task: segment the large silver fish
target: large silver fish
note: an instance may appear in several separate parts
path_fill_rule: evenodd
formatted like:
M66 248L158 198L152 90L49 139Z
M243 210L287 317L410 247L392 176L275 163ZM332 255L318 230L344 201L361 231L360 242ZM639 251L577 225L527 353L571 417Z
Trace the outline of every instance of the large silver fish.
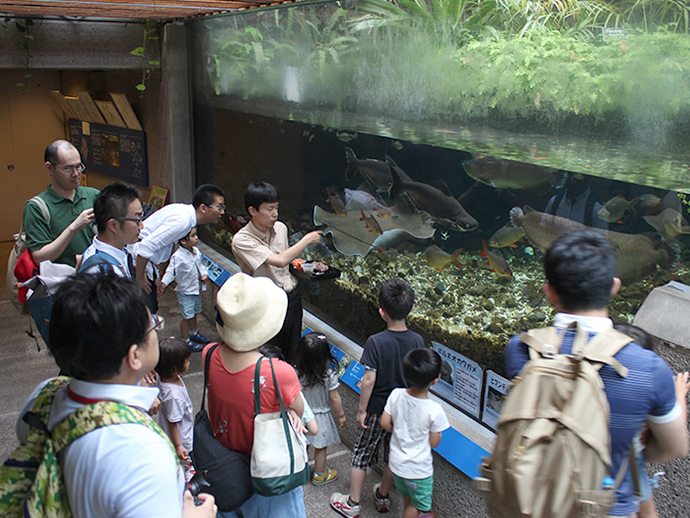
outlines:
M668 269L674 267L679 258L679 250L677 245L665 245L653 234L627 234L589 227L569 219L539 212L526 205L524 211L518 207L511 208L510 215L513 225L522 228L526 237L532 245L539 248L545 252L559 236L568 232L587 230L597 232L605 236L611 243L617 253L618 265L617 276L625 283L635 282L657 271L657 266Z
M391 167L393 182L390 193L393 196L405 194L418 210L428 213L436 222L445 227L453 230L465 232L474 230L478 227L478 223L462 206L453 196L446 184L442 182L443 191L424 183L403 180L396 170Z
M476 180L496 188L503 188L529 190L538 190L553 187L563 187L567 173L553 168L546 168L527 163L491 157L484 158L474 159L463 162L464 169L469 176Z
M386 154L386 161L371 159L359 159L350 147L345 146L346 159L348 164L345 176L346 180L350 180L355 177L357 173L361 174L374 191L385 192L387 193L390 189L392 184L392 178L390 173L391 167L397 171L401 178L411 181L408 175Z

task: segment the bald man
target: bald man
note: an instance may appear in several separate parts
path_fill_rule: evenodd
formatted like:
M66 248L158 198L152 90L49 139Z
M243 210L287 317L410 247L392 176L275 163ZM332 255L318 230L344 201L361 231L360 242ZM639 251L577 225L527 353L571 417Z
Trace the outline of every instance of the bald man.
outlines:
M85 168L78 150L69 141L58 140L48 145L45 151L45 167L52 180L47 189L38 195L46 203L50 216L50 222L46 220L40 207L35 202L30 202L25 205L23 216L23 225L29 249L37 265L46 260L75 267L78 255L82 254L91 243L94 236L91 226L94 219L93 206L99 190L80 186L80 175ZM47 344L48 333L47 320L49 320L52 307L52 296L29 299L29 305L40 332Z

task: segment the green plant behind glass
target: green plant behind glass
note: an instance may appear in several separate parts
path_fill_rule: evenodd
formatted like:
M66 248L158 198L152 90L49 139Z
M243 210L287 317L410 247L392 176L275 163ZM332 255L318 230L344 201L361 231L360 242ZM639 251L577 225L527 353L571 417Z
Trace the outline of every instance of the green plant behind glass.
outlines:
M209 36L208 47L208 69L216 94L233 93L243 96L275 94L283 89L285 68L290 67L299 68L301 81L306 85L315 85L316 90L321 88L320 82L332 79L324 77L324 72L339 67L343 57L357 40L349 31L343 21L348 12L340 7L322 6L318 8L308 7L304 9L279 9L254 13L239 17L213 19L207 22Z
M153 20L146 20L144 27L143 42L142 46L134 48L129 54L142 58L142 79L140 83L136 85L137 90L143 93L146 89L146 83L150 77L154 67L160 66L160 59L157 52L156 43L160 40L159 31L163 24Z

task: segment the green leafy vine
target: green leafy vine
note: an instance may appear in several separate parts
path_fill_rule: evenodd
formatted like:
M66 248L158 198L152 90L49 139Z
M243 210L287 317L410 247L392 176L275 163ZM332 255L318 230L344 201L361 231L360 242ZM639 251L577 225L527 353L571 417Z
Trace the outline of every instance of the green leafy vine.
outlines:
M159 31L163 23L152 20L147 20L144 27L143 45L132 50L130 54L141 58L142 62L142 79L140 83L136 85L137 90L143 93L146 89L146 83L152 74L153 68L160 65L159 50L155 44L160 40Z
M32 57L30 49L30 43L34 40L34 36L31 33L31 27L35 24L31 18L14 19L14 25L16 28L23 36L22 40L18 42L19 48L23 50L25 54L24 72L23 81L18 82L14 85L23 92L27 92L29 80L33 77L33 75L30 70L30 60ZM11 28L10 22L12 21L12 17L6 16L1 26L4 31L9 31Z

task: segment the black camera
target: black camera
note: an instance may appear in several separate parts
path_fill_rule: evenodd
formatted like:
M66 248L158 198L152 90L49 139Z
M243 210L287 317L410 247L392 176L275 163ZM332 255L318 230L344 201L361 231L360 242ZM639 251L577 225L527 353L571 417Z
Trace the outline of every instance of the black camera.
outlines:
M194 498L194 502L196 506L201 505L201 501L198 499L198 495L206 490L206 488L211 487L211 484L205 479L206 473L205 471L197 471L193 477L187 482L188 489Z

